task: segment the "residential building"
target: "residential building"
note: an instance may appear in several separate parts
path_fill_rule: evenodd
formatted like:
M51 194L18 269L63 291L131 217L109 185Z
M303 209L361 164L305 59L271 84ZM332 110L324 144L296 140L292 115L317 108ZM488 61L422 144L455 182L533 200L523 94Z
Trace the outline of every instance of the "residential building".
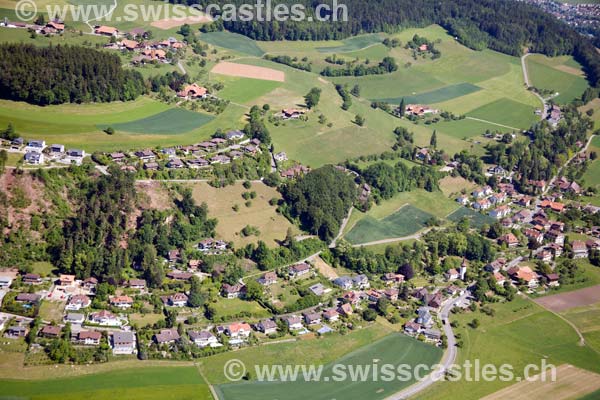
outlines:
M88 296L80 294L75 295L71 296L65 308L66 310L73 311L77 311L83 308L89 307L91 304L91 300Z
M188 297L186 294L182 293L177 293L169 295L160 297L165 305L173 307L182 307L186 306L188 301Z
M245 323L234 323L227 326L225 333L232 338L248 338L252 330L249 324Z
M273 334L277 332L278 327L276 323L271 319L267 319L262 321L257 324L257 329L261 332L267 335Z
M101 332L93 331L80 331L75 335L77 344L83 345L87 345L96 346L100 344L102 336Z
M580 258L587 258L589 254L587 246L585 242L580 240L576 240L572 242L572 245L573 257L577 259Z
M188 334L192 342L199 347L203 348L206 347L217 347L221 346L216 336L208 331L189 331Z
M246 287L243 283L238 283L234 285L230 285L226 283L223 283L221 292L222 292L223 297L226 297L228 299L241 298L245 296L246 291Z
M180 336L176 328L172 328L170 329L164 329L160 330L160 332L154 335L154 339L157 344L159 345L166 344L170 344L175 342L179 340Z
M137 353L136 344L136 338L134 332L128 331L123 332L121 331L117 331L112 333L112 340L113 354L118 355L124 355L133 354Z

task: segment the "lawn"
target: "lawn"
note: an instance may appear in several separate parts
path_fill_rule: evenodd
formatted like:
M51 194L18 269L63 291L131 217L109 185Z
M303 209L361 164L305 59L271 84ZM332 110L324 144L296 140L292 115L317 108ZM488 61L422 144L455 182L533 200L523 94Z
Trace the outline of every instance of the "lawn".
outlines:
M553 90L560 94L554 100L559 103L566 103L580 97L588 85L586 80L576 68L559 62L562 58L558 61L539 55L532 55L527 58L527 64L530 80L532 85L537 88Z
M212 45L235 51L236 52L252 56L263 57L264 51L258 46L257 42L242 35L225 31L216 32L202 33L200 37L200 40Z
M40 318L45 321L53 321L57 323L61 323L63 319L65 304L64 302L56 301L43 301L40 307L39 314Z
M246 104L272 91L281 85L281 82L244 78L240 78L228 77L223 75L213 74L214 79L219 80L225 84L225 88L218 93L218 97L234 102Z
M178 108L173 108L157 114L133 121L109 125L117 131L122 131L130 133L151 134L160 134L175 135L193 130L213 120L213 116ZM107 125L98 125L98 129L106 129Z
M535 114L535 107L525 105L510 99L505 98L501 98L467 113L467 116L522 129L528 129L540 119Z
M270 206L269 201L274 198L280 199L281 195L275 189L258 182L253 183L250 189L245 189L241 182L222 188L216 189L205 182L191 184L194 198L199 204L205 202L208 206L210 217L219 219L216 229L218 237L232 242L239 247L262 240L270 246L276 246L276 240L283 240L289 227L297 234L298 230L286 218L276 212L276 206ZM239 232L248 225L256 227L261 233L257 236L243 237ZM242 197L243 192L256 192L256 198L251 200L251 207L246 207L246 201ZM238 211L234 211L234 206L238 206Z
M132 325L137 325L138 327L142 327L152 325L161 320L164 319L164 315L151 313L147 314L134 313L129 315L129 320Z
M424 228L427 221L434 216L410 205L403 207L394 213L382 219L378 220L368 215L356 223L349 233L345 235L346 240L353 244L358 244L387 239L407 236L415 233Z
M32 272L40 275L44 277L48 276L52 276L53 271L57 269L49 262L39 261L40 262L36 262L32 263Z
M545 310L528 300L518 297L513 302L490 305L495 311L493 318L481 312L467 312L450 317L458 322L457 332L461 335L463 346L459 351L457 362L460 366L467 360L474 362L479 359L481 364L490 363L499 366L505 363L511 365L516 376L522 376L525 365L530 364L540 365L543 359L556 366L567 363L594 372L600 372L600 355L589 348L578 346L578 337L574 330L557 316ZM468 382L464 379L457 382L447 382L439 383L420 395L418 399L477 399L515 383L515 381L504 382L497 380L489 382L482 380ZM473 329L466 325L476 317L480 322L479 328Z
M233 317L241 313L246 313L252 315L253 318L264 318L270 316L270 313L259 305L256 301L248 301L237 299L227 299L219 296L217 302L209 304L215 309L215 320L229 321Z
M589 165L583 177L586 187L591 186L596 188L600 188L600 159L596 159ZM596 136L592 141L590 148L590 150L598 152L600 151L600 136Z
M442 350L438 348L418 341L402 334L392 334L380 340L346 355L323 368L323 380L316 382L300 379L294 382L247 382L239 384L226 384L217 386L220 399L253 400L272 398L301 399L311 398L328 399L382 399L410 385L415 381L394 380L386 382L369 379L352 381L349 376L351 370L359 366L371 365L377 362L396 366L405 364L413 366L419 364L432 366L441 358ZM341 376L334 371L344 368L349 372L348 378L340 382L334 382L334 377Z
M447 217L451 222L457 222L465 217L469 219L471 226L475 228L479 228L486 224L489 225L493 224L496 220L492 218L485 214L480 213L472 209L464 207L461 207Z
M39 399L51 400L56 399L66 400L87 398L112 400L116 398L123 399L174 399L192 398L200 400L208 400L212 398L207 385L201 377L195 367L143 367L139 367L78 377L38 380L6 380L0 381L0 391L4 397Z
M479 91L482 88L470 83L461 83L446 86L430 91L404 97L400 97L383 99L378 99L379 101L383 101L394 104L399 104L403 98L406 104L430 104L443 102Z
M574 324L583 335L586 341L586 344L600 354L600 303L589 306L579 307L568 310L560 314Z

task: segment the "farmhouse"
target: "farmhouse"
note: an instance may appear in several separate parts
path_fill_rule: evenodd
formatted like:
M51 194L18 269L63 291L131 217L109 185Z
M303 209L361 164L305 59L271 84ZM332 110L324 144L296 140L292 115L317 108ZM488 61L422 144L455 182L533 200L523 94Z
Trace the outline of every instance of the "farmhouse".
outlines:
M189 99L196 99L200 98L201 99L206 97L208 92L206 88L200 86L195 83L184 86L177 94L178 97Z
M410 115L418 116L422 116L426 114L437 114L438 110L430 108L429 106L423 105L414 104L410 104L405 106L405 112Z
M281 113L282 118L285 119L297 119L299 118L307 112L305 110L295 109L283 109Z
M111 36L117 36L119 33L118 29L113 27L105 26L96 26L94 30L94 33L98 35Z

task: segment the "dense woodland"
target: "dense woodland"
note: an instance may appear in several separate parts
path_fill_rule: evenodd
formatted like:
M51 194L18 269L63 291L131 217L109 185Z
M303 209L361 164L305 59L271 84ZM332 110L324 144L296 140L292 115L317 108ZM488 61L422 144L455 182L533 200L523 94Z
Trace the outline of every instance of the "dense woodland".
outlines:
M342 39L356 34L375 32L395 32L408 27L421 27L433 24L441 25L466 46L478 50L489 48L515 56L522 54L524 47L530 51L551 56L571 54L585 67L592 85L597 86L600 75L600 58L591 42L560 21L533 6L520 2L505 0L450 0L446 1L428 0L345 0L348 10L348 22L285 21L267 22L258 24L254 21L219 21L214 26L203 29L227 29L258 40L323 40ZM316 3L332 3L328 1L316 2L310 0L294 0L293 3L304 4L308 12L314 9ZM243 0L230 1L239 5ZM186 0L190 4L198 1Z
M23 44L1 44L0 49L0 97L11 100L24 101L34 104L43 105L70 103L123 101L135 99L146 91L143 78L139 72L122 69L120 59L117 55L82 47L70 46L57 46L39 47Z

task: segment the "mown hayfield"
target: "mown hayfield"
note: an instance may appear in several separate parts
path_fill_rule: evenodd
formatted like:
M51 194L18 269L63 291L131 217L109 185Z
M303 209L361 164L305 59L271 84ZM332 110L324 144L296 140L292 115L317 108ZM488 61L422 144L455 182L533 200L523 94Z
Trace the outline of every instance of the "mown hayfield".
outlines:
M574 308L561 313L561 315L574 324L583 335L587 345L594 349L600 354L600 303L593 304L595 305Z
M110 125L117 131L122 131L131 133L154 134L168 134L175 135L193 130L211 121L215 118L210 115L178 108L173 108L154 115L140 119L127 122ZM105 129L108 125L98 125L98 129Z
M258 46L257 42L242 35L224 31L218 32L201 33L200 40L209 44L231 50L240 53L252 56L261 57L264 55L264 51Z
M333 382L335 376L339 376L332 367L337 364L339 369L343 364L348 372L359 366L371 365L376 362L384 364L400 365L404 364L411 365L423 364L432 366L441 358L442 350L433 346L425 344L402 334L392 334L378 341L344 356L333 363L325 366L322 377L330 377L330 382L320 381L316 382L300 379L294 382L253 382L219 385L217 389L222 400L234 399L247 400L286 398L291 400L311 398L320 399L382 399L412 384L414 380L407 381L395 380L387 382L373 380L369 377L365 381L357 380L352 380L349 376L341 382ZM300 362L306 361L297 361L293 364Z
M498 367L503 364L510 364L516 377L522 377L525 366L529 364L540 366L543 359L548 363L556 366L567 364L596 373L600 373L600 355L589 348L579 346L577 334L568 324L557 316L543 309L529 300L518 297L511 302L491 305L495 312L493 318L481 312L467 312L450 317L459 323L456 331L460 334L463 345L458 354L457 364L461 365L468 359L472 364L478 359L482 365L490 363ZM436 384L430 389L419 395L419 399L429 400L436 399L459 399L463 400L478 399L515 384L516 380L505 382L498 379L493 381L462 379L456 382L445 382ZM480 321L480 326L475 330L466 325L476 318Z
M361 50L370 46L372 46L382 42L382 36L377 33L372 34L361 35L342 40L343 44L339 46L323 47L317 47L317 51L324 53L336 53L351 52Z
M425 223L432 217L432 215L410 205L406 205L394 213L380 220L378 220L368 215L358 221L344 238L353 244L359 244L381 240L408 236L417 232L425 227Z
M84 398L103 399L174 399L192 398L200 400L209 400L211 396L207 385L201 377L195 367L139 367L128 369L70 378L62 378L30 381L18 380L6 380L0 381L0 391L4 397L38 399L80 399Z
M596 188L600 188L600 159L597 159L591 162L583 176L584 181L586 186L591 186ZM600 153L600 136L595 136L590 146L589 151L595 151L597 154ZM600 115L600 111L598 114Z
M569 72L565 72L564 63L558 63L544 56L538 55L533 55L528 57L526 61L530 80L532 85L538 88L553 90L560 94L554 100L559 103L566 103L580 97L588 85L587 81L583 76ZM573 66L568 67L575 69Z
M527 106L510 99L502 98L485 105L467 113L467 116L493 122L495 123L522 129L526 129L535 123L539 121L539 117L535 113L535 108L531 106Z
M269 311L263 308L255 301L247 301L239 299L227 299L219 296L216 302L209 304L214 307L216 320L220 319L224 321L230 320L240 313L246 313L251 314L255 318L265 318L270 316Z
M445 86L435 90L413 95L388 99L377 99L379 100L394 104L399 104L404 98L405 104L430 104L443 102L476 92L482 89L470 83L461 83Z
M198 204L207 203L210 217L218 219L216 231L218 237L232 242L239 247L262 240L270 246L276 246L276 240L282 240L286 237L287 229L291 227L294 232L298 230L284 217L276 212L276 206L270 206L269 201L274 198L280 199L281 195L275 189L258 182L253 183L251 188L246 190L239 181L233 185L217 189L203 182L188 185L192 188L194 198ZM258 228L261 233L257 236L243 237L239 232L248 225ZM256 192L256 198L251 200L251 207L245 205L246 201L242 196L243 192ZM238 211L233 210L237 204Z
M281 85L279 82L246 78L237 78L224 76L222 75L214 74L210 77L225 84L225 88L218 93L218 97L234 102L244 104L250 103L254 100L271 92Z
M448 216L448 220L453 222L457 222L466 217L466 218L470 220L471 227L477 228L487 225L493 224L496 220L492 218L485 214L480 213L470 208L461 207Z

